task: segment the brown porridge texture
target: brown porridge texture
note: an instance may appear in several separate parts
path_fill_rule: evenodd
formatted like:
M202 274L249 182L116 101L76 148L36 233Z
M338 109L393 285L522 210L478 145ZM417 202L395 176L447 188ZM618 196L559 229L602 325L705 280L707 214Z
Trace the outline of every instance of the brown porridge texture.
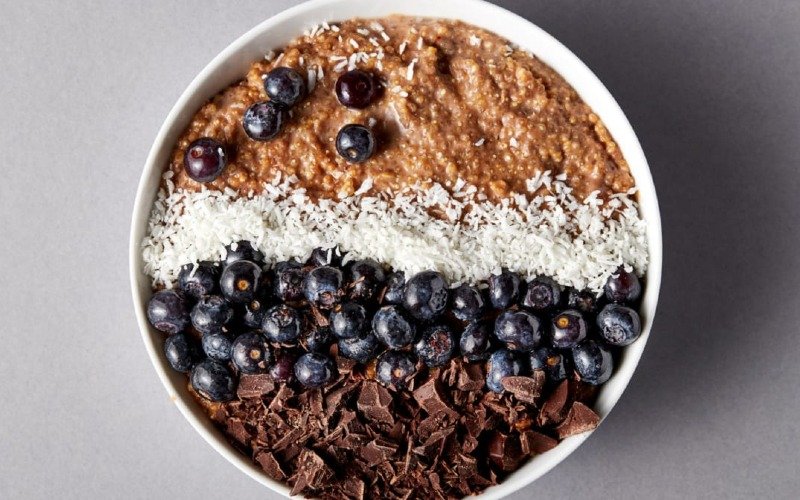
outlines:
M226 89L201 108L175 146L170 165L177 187L195 190L201 186L187 177L182 164L185 147L198 137L209 136L227 144L231 159L224 173L208 187L230 187L242 194L260 191L262 183L280 172L299 177L298 185L314 197L329 198L341 193L352 194L367 177L373 179L376 190L395 189L411 184L434 181L450 187L460 178L476 186L494 201L512 192L525 193L525 181L544 169L564 174L579 199L597 189L602 197L627 190L635 184L622 154L602 123L565 80L541 61L521 50L513 50L504 38L461 22L394 16L379 20L389 40L368 20L350 20L338 24L339 31L326 30L313 37L304 36L287 45L279 59L254 62L245 79ZM282 132L271 142L256 142L247 137L240 124L244 111L255 102L266 100L262 76L276 66L290 66L305 76L309 69L321 68L323 75L310 95L295 107ZM337 101L334 90L339 59L361 51L377 55L356 66L377 74L384 83L383 96L365 110L347 109ZM333 141L339 129L347 123L369 124L373 121L379 145L378 153L362 165L349 164L337 155ZM377 44L382 48L383 57L379 59Z

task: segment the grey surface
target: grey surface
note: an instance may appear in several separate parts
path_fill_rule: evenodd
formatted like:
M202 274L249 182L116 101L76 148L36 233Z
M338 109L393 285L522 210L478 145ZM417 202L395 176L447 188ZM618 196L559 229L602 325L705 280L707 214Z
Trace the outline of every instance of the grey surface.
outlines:
M513 498L794 498L799 486L800 291L797 249L800 244L800 172L800 1L521 1L500 2L542 26L576 52L612 90L635 127L650 161L660 197L664 222L665 264L662 298L653 336L629 389L599 432L559 467ZM271 494L237 470L203 442L173 406L152 369L134 323L127 274L127 240L133 197L146 153L164 117L185 86L218 51L257 22L296 1L196 2L22 2L0 1L0 169L0 328L3 346L0 373L0 498L273 498Z

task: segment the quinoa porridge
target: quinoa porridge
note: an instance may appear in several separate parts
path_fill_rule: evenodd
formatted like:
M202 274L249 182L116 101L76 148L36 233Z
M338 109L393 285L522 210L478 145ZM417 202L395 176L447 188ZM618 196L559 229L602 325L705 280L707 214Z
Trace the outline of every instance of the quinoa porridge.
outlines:
M353 19L315 27L286 46L253 63L244 78L213 97L197 113L175 145L153 209L141 252L154 289L146 313L152 327L165 333L164 355L173 369L186 374L189 390L228 440L272 478L288 485L292 493L315 498L458 498L479 493L570 436L593 430L600 420L592 405L625 348L641 335L640 303L648 258L645 221L639 216L634 179L622 154L600 120L562 77L531 55L490 32L456 21L393 16L377 20Z

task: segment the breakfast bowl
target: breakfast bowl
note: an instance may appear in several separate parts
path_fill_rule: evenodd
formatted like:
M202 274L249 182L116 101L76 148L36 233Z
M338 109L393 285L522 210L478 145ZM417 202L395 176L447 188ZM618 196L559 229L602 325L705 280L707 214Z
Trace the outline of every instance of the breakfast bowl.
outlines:
M648 339L654 318L660 285L662 260L661 225L655 189L645 157L631 125L609 92L592 72L567 48L529 21L495 5L478 0L413 0L376 2L369 0L313 0L285 11L261 23L228 46L192 81L168 115L157 136L148 156L138 188L133 212L130 239L130 275L135 312L143 340L152 362L171 399L189 422L210 445L244 473L278 493L289 496L290 489L283 483L270 478L246 456L240 453L215 426L187 388L186 377L171 370L163 355L163 334L152 327L146 313L148 298L152 292L152 283L145 270L141 244L148 232L148 221L161 183L164 166L169 163L172 148L198 109L212 97L231 84L243 78L252 62L263 58L266 53L279 49L294 38L318 25L353 18L381 18L392 14L459 20L496 34L531 53L562 76L602 121L627 161L638 190L638 210L645 223L648 253L645 284L640 307L642 320L640 337L625 349L616 366L614 374L598 393L594 408L601 420L607 416L626 388L635 370ZM481 498L501 498L528 485L570 455L592 432L586 432L566 438L551 450L535 456L499 483L481 492Z

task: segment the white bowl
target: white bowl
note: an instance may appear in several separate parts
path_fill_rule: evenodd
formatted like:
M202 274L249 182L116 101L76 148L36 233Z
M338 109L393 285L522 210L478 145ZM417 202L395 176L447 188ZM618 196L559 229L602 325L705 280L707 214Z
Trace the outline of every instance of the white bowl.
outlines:
M623 152L638 186L641 213L648 225L649 262L646 287L642 304L643 330L641 338L627 348L611 380L603 386L595 407L602 418L607 416L629 383L649 336L656 308L661 278L662 258L661 222L655 189L644 154L630 124L614 99L597 77L566 47L531 22L495 5L479 0L313 0L283 12L263 22L236 40L209 63L183 93L165 120L151 149L139 184L133 213L130 240L130 275L135 311L143 339L153 364L172 399L186 418L211 446L249 476L275 491L288 496L289 488L269 478L244 455L235 450L215 427L187 390L186 377L171 370L162 354L163 334L153 329L146 320L145 306L151 291L149 278L144 274L140 243L146 233L149 214L157 192L161 173L167 162L175 141L204 102L230 84L243 78L250 64L272 49L279 49L308 28L324 21L333 21L356 17L380 17L395 13L419 16L458 19L491 31L530 51L562 75L601 118ZM500 484L486 490L481 498L500 498L528 485L563 460L585 440L590 432L566 439L551 451L535 457Z

